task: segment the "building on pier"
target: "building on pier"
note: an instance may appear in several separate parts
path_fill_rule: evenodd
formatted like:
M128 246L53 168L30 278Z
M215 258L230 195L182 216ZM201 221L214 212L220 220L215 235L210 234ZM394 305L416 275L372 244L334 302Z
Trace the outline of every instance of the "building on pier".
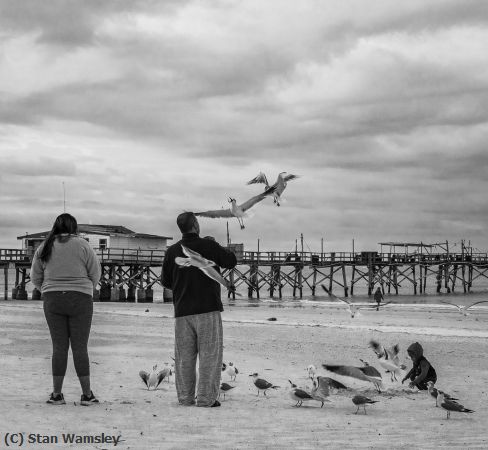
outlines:
M167 241L172 239L172 237L135 232L123 226L117 225L104 225L78 224L79 235L88 241L93 248L99 250L113 249L138 250L165 250L167 247ZM33 255L38 246L42 243L47 236L50 230L46 231L18 236L17 239L22 241L22 247L28 256Z

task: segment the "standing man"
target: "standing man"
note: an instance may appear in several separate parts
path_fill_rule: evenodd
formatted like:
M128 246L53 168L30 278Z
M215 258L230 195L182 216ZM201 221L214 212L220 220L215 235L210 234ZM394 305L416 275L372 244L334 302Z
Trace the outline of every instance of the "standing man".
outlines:
M180 405L195 405L195 389L197 394L196 406L216 407L221 405L217 399L219 392L223 352L223 332L221 316L223 309L220 284L196 267L190 266L180 266L174 262L176 257L185 257L181 245L199 253L205 258L214 262L217 267L232 269L237 263L235 255L212 240L199 237L200 228L196 216L191 212L184 212L177 217L177 224L182 234L182 239L168 248L164 258L161 277L163 286L172 290L175 315L175 381L178 399ZM196 365L197 355L199 360L199 373L198 386L196 386Z
M381 303L384 298L380 287L377 287L377 288L374 294L374 300L377 304L377 306L376 310L378 311Z

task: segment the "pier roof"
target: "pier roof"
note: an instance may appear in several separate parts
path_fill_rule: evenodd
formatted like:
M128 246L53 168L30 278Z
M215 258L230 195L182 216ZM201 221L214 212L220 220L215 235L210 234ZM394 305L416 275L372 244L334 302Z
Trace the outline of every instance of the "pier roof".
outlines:
M403 247L424 247L431 248L435 246L435 244L426 244L421 242L419 243L415 243L405 242L407 243L401 242L380 242L379 245L382 245L396 247L394 246Z
M82 224L78 224L78 229L80 233L106 235L108 236L113 235L122 235L134 238L163 239L173 239L172 237L143 233L138 233L123 226L117 225L102 225ZM41 232L19 236L16 238L20 240L25 238L34 239L44 239L48 234L50 230Z

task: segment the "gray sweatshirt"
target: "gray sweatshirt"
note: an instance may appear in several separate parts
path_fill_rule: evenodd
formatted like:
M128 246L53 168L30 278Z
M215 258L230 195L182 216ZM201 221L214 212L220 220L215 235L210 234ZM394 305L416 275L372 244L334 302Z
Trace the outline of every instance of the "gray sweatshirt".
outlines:
M35 287L42 293L56 291L75 291L93 295L93 290L96 286L101 276L101 267L97 256L86 240L77 236L71 236L66 240L60 241L58 238L54 240L51 257L47 263L40 261L39 256L43 244L37 249L34 255L30 274L31 280Z

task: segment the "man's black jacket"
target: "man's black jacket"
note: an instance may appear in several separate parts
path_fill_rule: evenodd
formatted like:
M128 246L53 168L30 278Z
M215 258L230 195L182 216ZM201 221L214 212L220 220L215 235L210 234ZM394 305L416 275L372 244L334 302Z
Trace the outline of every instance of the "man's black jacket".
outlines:
M231 269L237 264L236 256L230 251L224 248L214 241L207 238L201 238L195 233L184 233L182 239L168 248L164 258L161 277L163 286L172 290L175 313L175 317L206 313L216 311L224 311L221 299L221 287L219 283L209 277L196 267L182 267L175 263L175 257L187 257L182 252L181 244L188 248L197 252L203 257L217 263L215 269L219 272L219 267Z

